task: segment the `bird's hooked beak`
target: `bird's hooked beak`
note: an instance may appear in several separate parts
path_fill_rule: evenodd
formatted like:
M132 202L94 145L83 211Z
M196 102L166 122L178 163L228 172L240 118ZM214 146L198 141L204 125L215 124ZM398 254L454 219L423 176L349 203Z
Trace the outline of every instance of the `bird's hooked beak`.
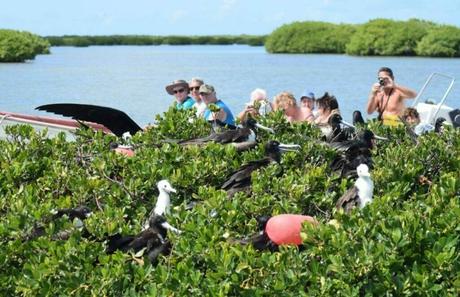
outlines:
M380 136L374 134L374 138L378 140L382 140L386 141L390 140L388 138Z
M340 123L348 127L356 129L356 127L354 125L347 122L343 120L341 120Z
M261 129L271 133L273 134L276 132L271 128L267 127L257 123L254 125L259 129Z
M289 152L287 151L298 152L300 150L301 146L297 144L279 144L279 150L282 152Z
M167 190L170 194L172 192L173 193L177 193L176 189L172 188L173 187L168 187Z

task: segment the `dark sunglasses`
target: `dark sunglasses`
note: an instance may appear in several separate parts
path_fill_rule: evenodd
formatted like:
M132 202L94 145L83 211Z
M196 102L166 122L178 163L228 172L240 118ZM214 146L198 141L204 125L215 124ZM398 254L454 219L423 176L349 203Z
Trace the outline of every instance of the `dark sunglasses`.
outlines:
M191 92L192 91L197 90L198 91L200 87L201 86L198 86L194 87L190 87Z
M177 89L179 90L173 90L174 95L175 94L180 93L182 93L186 90L182 89Z

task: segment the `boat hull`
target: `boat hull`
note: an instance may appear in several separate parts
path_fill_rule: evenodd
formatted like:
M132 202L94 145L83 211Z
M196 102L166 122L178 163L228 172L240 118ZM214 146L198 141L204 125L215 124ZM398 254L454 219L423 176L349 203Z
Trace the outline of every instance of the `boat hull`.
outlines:
M0 111L0 139L6 139L7 136L5 131L5 127L19 124L26 125L30 125L37 131L47 130L47 136L51 138L56 137L60 133L65 133L67 141L75 141L75 130L80 127L80 123L75 120L63 119L48 117L30 115ZM96 130L100 130L106 133L111 133L105 126L98 124L85 122L85 124Z

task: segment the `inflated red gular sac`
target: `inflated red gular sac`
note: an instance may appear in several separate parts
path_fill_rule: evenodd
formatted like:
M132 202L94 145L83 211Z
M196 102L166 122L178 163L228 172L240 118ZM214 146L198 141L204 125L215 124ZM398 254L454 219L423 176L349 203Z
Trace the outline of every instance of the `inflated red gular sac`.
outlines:
M264 250L277 251L280 245L296 245L301 249L303 248L301 236L302 224L307 222L313 225L318 225L318 221L314 218L306 215L288 214L282 214L271 217L267 216L262 216L257 219L260 232L245 239L230 240L233 242L245 245L251 244L256 250Z

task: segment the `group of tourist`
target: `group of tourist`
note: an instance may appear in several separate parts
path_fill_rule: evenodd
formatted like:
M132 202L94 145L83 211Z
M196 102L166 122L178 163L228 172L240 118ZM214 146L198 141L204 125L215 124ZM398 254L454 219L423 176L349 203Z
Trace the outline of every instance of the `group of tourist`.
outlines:
M328 125L330 117L334 114L340 114L339 105L337 99L326 92L322 97L316 98L313 92L306 90L302 93L298 104L294 95L290 92L284 91L275 96L272 103L267 99L267 92L263 89L258 88L251 92L250 100L242 111L236 117L242 123L249 115L256 117L273 111L282 110L288 122L309 122L319 125ZM210 121L217 120L226 125L235 126L235 118L227 105L217 97L215 89L212 85L205 84L203 80L198 78L193 78L188 82L181 80L177 80L166 86L166 91L175 97L177 109L183 109L196 108L196 115ZM371 114L376 111L380 114L378 118L386 125L396 125L400 123L400 117L406 118L405 113L411 113L406 110L404 100L416 97L416 92L410 89L395 83L393 72L389 67L381 67L378 72L378 82L372 85L368 99L367 112ZM209 107L216 104L218 112Z

